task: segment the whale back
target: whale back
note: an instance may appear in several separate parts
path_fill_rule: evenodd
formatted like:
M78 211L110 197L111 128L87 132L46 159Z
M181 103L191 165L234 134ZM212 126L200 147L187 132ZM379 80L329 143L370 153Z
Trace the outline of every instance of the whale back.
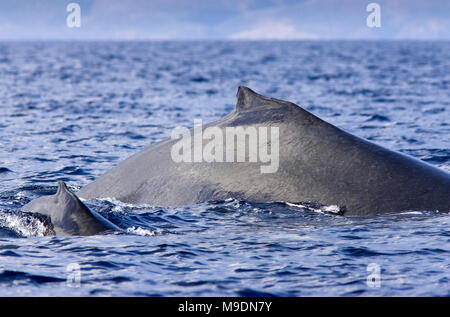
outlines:
M380 146L346 132L326 122L300 107L290 102L262 96L245 87L238 87L236 108L228 115L203 127L217 127L223 131L230 127L279 128L279 166L275 173L262 173L260 168L263 163L246 160L242 162L175 162L171 157L171 149L179 140L167 139L149 146L124 161L79 191L79 196L88 199L103 197L114 197L122 202L138 204L144 203L160 206L177 206L230 198L261 202L274 201L287 201L291 202L312 201L323 204L340 206L350 215L410 210L438 210L445 211L450 209L450 174L424 162ZM269 141L267 145L270 151L273 144ZM203 146L209 141L203 139Z

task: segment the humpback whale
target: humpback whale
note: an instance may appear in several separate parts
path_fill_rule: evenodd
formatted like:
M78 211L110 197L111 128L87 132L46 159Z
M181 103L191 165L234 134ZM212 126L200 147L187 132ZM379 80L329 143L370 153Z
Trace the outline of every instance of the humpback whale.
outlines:
M56 195L44 196L32 201L23 207L21 210L39 213L50 217L54 230L57 235L93 235L110 230L115 231L120 231L121 229L97 213L91 210L74 194L69 190L64 182L59 181Z
M450 174L423 161L383 147L351 134L328 123L293 103L263 96L246 87L240 86L237 93L237 103L235 109L225 117L204 126L203 130L213 127L222 131L230 127L239 128L246 132L250 128L277 128L279 138L262 144L270 151L278 150L277 170L271 173L261 173L261 163L249 160L251 153L249 142L245 143L245 160L230 162L221 160L195 161L177 161L172 158L173 148L179 140L171 138L152 144L128 158L77 192L78 196L86 200L111 197L126 203L137 204L149 204L162 207L186 205L215 200L222 200L230 198L259 202L316 202L321 204L339 206L345 215L359 215L416 210L450 211ZM106 223L85 206L74 194L68 191L64 184L60 184L56 196L42 197L26 205L25 210L44 213L50 216L55 227L62 226L61 232L72 234L92 234L113 228L111 223ZM209 140L202 139L203 145ZM64 221L70 218L69 224Z

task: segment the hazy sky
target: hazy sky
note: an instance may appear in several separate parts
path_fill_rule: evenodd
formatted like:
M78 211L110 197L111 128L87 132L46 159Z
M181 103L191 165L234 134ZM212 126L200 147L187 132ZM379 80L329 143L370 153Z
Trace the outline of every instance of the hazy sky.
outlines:
M54 0L0 0L0 39L118 39L279 39L283 40L290 39L443 39L450 40L450 0L386 0L382 1L344 0L122 0L80 0L76 1ZM379 3L381 10L381 28L369 28L366 24L367 13L366 6L372 2ZM81 28L67 28L66 19L69 14L65 7L72 2L78 3L81 8Z

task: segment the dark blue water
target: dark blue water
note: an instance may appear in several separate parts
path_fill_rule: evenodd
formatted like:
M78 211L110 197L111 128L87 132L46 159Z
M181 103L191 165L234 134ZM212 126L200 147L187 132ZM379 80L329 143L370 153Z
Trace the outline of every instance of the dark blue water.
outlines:
M263 94L295 102L324 119L350 132L450 171L450 42L111 42L95 43L47 42L12 43L2 42L0 50L0 295L98 295L149 296L262 295L295 296L450 295L450 216L429 211L366 217L347 217L322 214L304 208L275 203L263 204L232 200L170 209L128 205L112 200L95 200L86 203L122 228L123 233L85 237L66 237L44 236L49 227L45 219L20 212L20 207L34 198L55 192L57 180L65 180L74 191L88 183L120 161L147 145L167 137L175 126L192 126L194 118L202 118L205 123L218 118L233 110L237 85L245 85ZM379 288L366 281L373 263L381 270ZM81 271L70 271L77 264Z

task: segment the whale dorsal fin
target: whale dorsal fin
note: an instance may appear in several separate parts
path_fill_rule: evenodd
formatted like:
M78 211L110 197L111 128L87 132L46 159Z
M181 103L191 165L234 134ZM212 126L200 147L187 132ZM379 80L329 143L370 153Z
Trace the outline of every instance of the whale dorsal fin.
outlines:
M56 217L60 224L63 228L75 231L76 232L66 232L72 235L74 234L81 235L90 235L110 229L118 231L121 230L109 221L90 209L72 192L71 192L63 181L59 181L57 193L55 194L55 198L60 207Z
M237 96L236 94L237 100L236 109L239 111L247 109L255 108L260 107L266 105L270 102L270 99L255 92L249 88L244 86L240 86L238 87Z
M241 110L253 107L257 107L258 105L262 105L264 102L264 97L263 96L258 94L249 88L244 86L239 86L238 89L236 97L237 97L237 101L236 108L237 110Z
M247 87L243 86L239 86L236 97L237 97L236 110L238 112L251 110L262 109L276 109L283 108L287 109L292 108L300 108L299 106L287 101L277 99L263 96L257 93L251 89Z
M63 218L68 214L72 214L81 209L88 209L79 199L76 195L71 192L63 181L58 181L58 188L56 193L55 198L59 204L63 205L65 208L59 211L64 211L57 214L58 217Z
M248 124L252 122L271 122L293 120L298 124L316 125L318 124L332 126L301 107L291 102L286 101L274 98L266 97L255 92L247 87L239 86L237 94L237 102L235 111L240 115L246 115L245 119L245 123ZM238 122L239 124L244 123L239 120L234 120L234 123ZM258 112L257 114L253 112Z
M56 234L61 235L93 235L110 229L120 231L120 229L109 221L87 207L75 194L71 192L63 181L59 181L56 195L43 196L24 206L21 210L35 212L49 216L53 225Z
M58 188L56 194L58 196L69 194L70 195L71 193L64 181L58 181Z

